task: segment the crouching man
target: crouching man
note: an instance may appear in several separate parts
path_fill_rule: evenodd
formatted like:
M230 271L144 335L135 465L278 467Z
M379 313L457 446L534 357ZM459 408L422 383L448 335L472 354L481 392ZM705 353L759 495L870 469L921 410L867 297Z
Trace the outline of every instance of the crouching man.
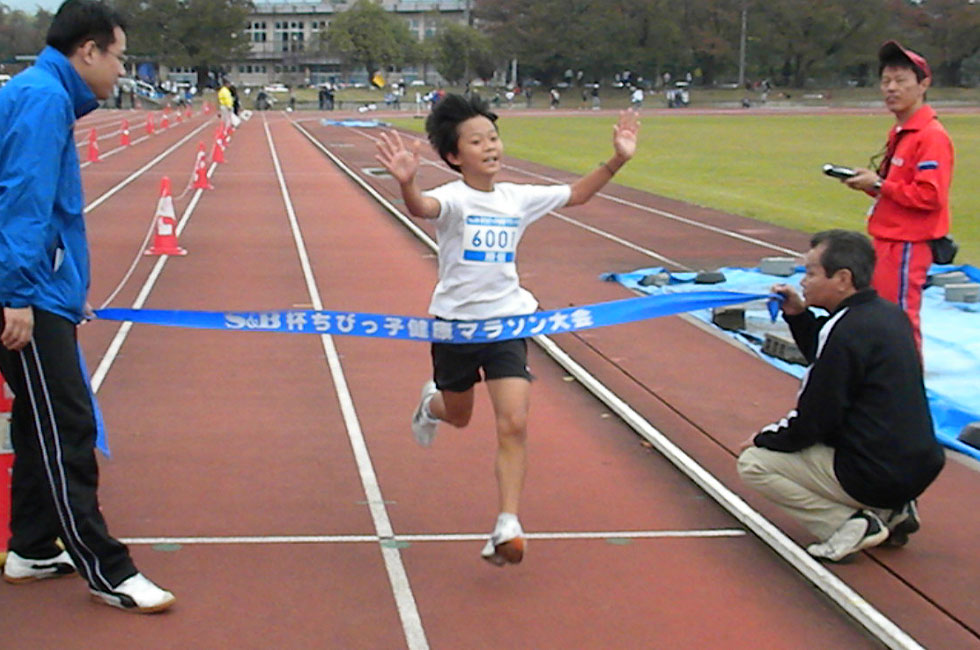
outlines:
M944 452L935 439L924 388L920 363L909 320L900 308L880 297L869 287L875 263L875 252L866 237L856 232L833 230L816 234L806 255L802 298L788 285L776 285L772 290L785 298L782 309L797 344L811 365L803 378L796 408L779 421L768 426L747 441L738 460L738 471L743 480L798 520L820 540L806 548L812 556L833 562L887 541L901 547L920 526L915 499L934 481L945 461ZM830 315L818 317L806 307L826 308Z

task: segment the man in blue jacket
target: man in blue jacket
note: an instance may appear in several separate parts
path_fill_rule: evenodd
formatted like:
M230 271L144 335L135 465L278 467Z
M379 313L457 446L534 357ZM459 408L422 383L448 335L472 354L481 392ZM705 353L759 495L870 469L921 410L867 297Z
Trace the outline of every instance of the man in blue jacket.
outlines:
M87 580L93 599L127 610L148 614L169 608L176 599L138 572L125 545L109 535L97 498L98 469L94 453L97 424L90 384L81 362L75 330L88 313L89 257L83 216L84 202L74 135L74 121L95 109L99 101L109 98L125 62L126 37L122 18L101 1L67 0L55 15L46 38L47 45L34 66L13 78L0 93L0 370L15 394L10 431L15 454L12 478L11 537L3 574L5 582L19 584L78 572ZM66 550L55 545L60 537Z
M762 429L748 441L738 460L738 472L745 481L798 520L821 541L806 548L812 556L833 562L887 541L896 546L903 546L920 525L915 500L933 481L944 465L944 453L936 441L910 322L898 306L878 296L870 286L876 256L869 240L860 233L832 229L815 235L805 259L804 300L788 285L776 285L773 290L785 296L782 312L801 351L811 364L804 376L795 409L779 421ZM817 317L809 306L826 309L830 315Z

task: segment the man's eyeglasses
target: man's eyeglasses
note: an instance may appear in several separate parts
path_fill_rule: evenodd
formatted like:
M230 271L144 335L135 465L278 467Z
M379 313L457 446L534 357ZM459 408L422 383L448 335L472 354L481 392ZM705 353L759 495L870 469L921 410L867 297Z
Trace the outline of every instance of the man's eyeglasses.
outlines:
M113 56L118 60L120 64L125 65L129 62L129 58L126 54L122 54L114 52L108 49L103 49L99 48L104 52Z

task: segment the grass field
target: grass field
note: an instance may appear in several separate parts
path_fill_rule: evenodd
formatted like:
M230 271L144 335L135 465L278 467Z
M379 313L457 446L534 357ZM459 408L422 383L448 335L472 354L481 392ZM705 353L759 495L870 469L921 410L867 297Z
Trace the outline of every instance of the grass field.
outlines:
M865 194L850 190L820 172L822 164L828 162L852 166L867 166L870 155L879 151L892 121L889 115L752 115L716 116L678 114L642 117L640 148L636 158L617 175L616 182L653 193L766 221L806 232L835 227L865 231L865 215L871 201ZM499 124L508 155L578 173L588 172L610 155L613 118L581 115L515 116L503 111ZM980 265L980 194L973 179L980 177L980 115L950 115L942 118L957 148L952 196L953 234L961 247L957 262ZM421 131L421 120L394 120L395 124Z

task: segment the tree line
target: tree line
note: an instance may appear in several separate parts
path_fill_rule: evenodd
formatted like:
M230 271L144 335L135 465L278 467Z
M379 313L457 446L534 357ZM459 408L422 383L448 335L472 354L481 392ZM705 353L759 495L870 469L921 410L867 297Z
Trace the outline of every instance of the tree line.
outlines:
M848 81L872 85L877 74L876 47L892 37L928 57L939 85L972 85L980 81L980 0L472 0L467 24L443 19L434 36L418 42L403 19L370 0L357 0L348 10L335 15L310 50L339 59L344 69L397 70L409 64L425 69L431 66L453 84L490 76L517 60L520 82L532 78L549 85L565 81L607 80L626 70L653 82L668 72L676 79L691 73L698 83L709 85L745 77L792 87ZM197 67L200 75L230 62L246 60L249 46L243 29L254 7L249 0L114 0L113 4L128 16L130 51L137 57L173 66ZM33 17L0 3L0 61L40 50L52 14L40 9Z
M485 33L489 35L499 56L515 58L529 75L547 82L557 81L569 70L583 70L588 77L608 78L617 71L629 70L655 78L668 71L675 77L694 70L705 84L738 78L744 15L745 22L745 75L756 79L767 78L780 85L803 87L811 78L823 83L852 79L863 84L873 83L877 73L876 51L881 42L894 38L927 57L938 83L953 86L976 81L980 67L980 1L964 0L476 0L476 16Z

